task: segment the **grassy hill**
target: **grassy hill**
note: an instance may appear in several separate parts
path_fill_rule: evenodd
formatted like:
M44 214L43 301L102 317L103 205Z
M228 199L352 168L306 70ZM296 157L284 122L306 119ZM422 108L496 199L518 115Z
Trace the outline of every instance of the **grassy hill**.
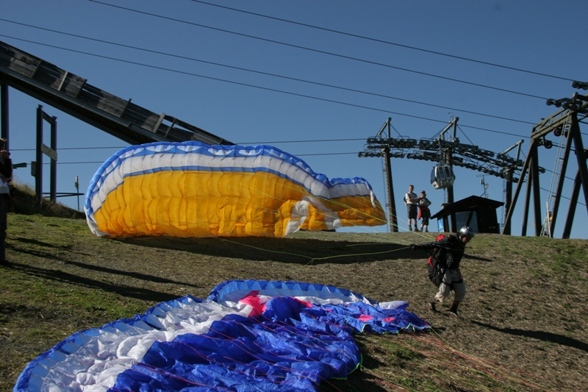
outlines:
M578 391L588 389L588 241L478 234L468 246L462 268L468 288L467 298L461 309L462 319L448 318L446 305L436 314L429 313L424 304L434 293L435 289L425 276L425 251L410 251L407 244L432 240L433 233L356 234L329 232L303 232L284 239L239 238L235 239L205 238L135 238L120 240L98 238L91 234L83 219L42 215L38 213L10 213L7 246L8 265L0 268L0 391L10 391L26 363L76 331L97 327L114 320L143 312L155 304L188 294L204 298L215 285L227 279L260 279L295 280L334 285L356 291L376 300L404 300L410 303L409 309L428 321L434 327L429 333L376 336L364 334L356 336L364 356L363 367L344 381L332 381L322 387L326 391Z

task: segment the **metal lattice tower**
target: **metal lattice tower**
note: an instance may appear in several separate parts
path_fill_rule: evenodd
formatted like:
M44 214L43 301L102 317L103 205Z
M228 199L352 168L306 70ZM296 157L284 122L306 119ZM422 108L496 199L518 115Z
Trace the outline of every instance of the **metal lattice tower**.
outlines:
M588 172L586 164L587 152L584 147L579 125L579 117L586 118L588 114L588 96L575 93L572 98L548 99L547 104L562 108L559 111L535 125L531 135L531 144L512 203L509 207L506 214L505 226L510 223L516 202L522 189L525 177L528 177L524 208L524 215L521 235L525 236L527 232L527 222L529 217L531 196L533 200L533 212L535 224L535 236L547 234L553 235L554 229L558 216L564 182L571 152L575 153L578 168L575 178L567 216L563 231L562 238L569 238L576 210L580 189L583 190L585 202L588 212ZM560 150L557 155L552 186L548 197L545 219L542 219L541 208L539 174L539 147L552 148L553 143L545 137L551 134L560 138ZM573 82L572 87L588 89L588 83Z

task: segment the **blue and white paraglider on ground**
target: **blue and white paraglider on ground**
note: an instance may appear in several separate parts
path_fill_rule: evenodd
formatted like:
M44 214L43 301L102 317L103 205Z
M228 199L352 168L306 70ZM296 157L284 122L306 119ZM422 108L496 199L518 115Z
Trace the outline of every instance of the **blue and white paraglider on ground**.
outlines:
M98 328L77 332L30 362L20 375L14 388L17 392L66 391L239 391L315 391L321 383L330 379L344 379L361 365L361 353L352 335L360 332L385 333L426 330L430 325L408 310L405 301L377 302L351 291L327 285L280 281L232 280L219 284L205 300L187 296L158 304L141 315L112 322Z

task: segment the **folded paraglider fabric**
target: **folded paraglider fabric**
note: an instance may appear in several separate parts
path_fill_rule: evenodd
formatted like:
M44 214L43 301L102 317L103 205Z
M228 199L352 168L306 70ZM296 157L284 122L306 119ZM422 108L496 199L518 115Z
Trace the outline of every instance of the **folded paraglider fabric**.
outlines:
M361 363L361 353L352 335L360 332L395 333L405 330L416 331L430 328L425 321L406 310L408 303L401 301L377 303L357 293L331 286L298 282L242 280L224 282L212 290L208 298L203 300L188 296L156 305L142 315L115 321L101 327L76 333L30 362L18 378L14 391L215 391L303 391L316 390L320 384L334 378L345 378Z

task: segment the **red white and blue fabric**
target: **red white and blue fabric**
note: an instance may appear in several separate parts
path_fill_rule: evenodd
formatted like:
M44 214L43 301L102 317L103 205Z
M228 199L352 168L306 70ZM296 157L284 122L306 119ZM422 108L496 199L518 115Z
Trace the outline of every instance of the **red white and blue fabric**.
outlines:
M408 304L403 301L377 303L357 293L332 286L297 282L236 280L222 283L212 290L208 298L204 300L188 296L156 305L143 314L130 319L121 319L97 328L75 333L29 363L17 380L14 391L92 391L142 391L237 391L311 391L330 379L345 378L361 364L361 353L352 335L359 332L397 333L403 330L426 330L430 325L406 309Z

